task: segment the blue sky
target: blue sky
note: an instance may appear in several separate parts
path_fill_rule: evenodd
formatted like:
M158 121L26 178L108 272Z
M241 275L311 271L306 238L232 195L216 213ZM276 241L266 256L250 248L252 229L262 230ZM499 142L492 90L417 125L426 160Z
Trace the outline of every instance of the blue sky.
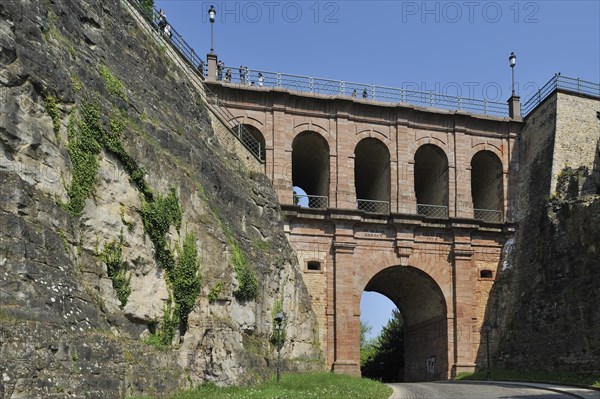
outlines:
M243 64L253 69L388 86L409 88L505 102L510 95L511 75L507 59L512 50L518 55L515 76L518 93L525 100L556 73L600 83L600 1L314 1L226 1L156 0L156 8L164 8L169 22L200 55L210 51L210 28L207 11L212 3L217 10L217 19L214 25L214 47L217 54L227 65L236 66ZM392 303L377 294L364 295L361 304L362 318L374 327L371 335L376 335L391 315Z

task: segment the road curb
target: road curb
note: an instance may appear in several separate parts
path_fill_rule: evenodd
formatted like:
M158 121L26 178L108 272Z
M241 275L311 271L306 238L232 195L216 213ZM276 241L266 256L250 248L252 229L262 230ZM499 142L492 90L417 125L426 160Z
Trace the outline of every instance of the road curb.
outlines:
M594 389L577 386L572 386L530 382L512 381L504 381L466 380L462 380L456 381L456 380L451 383L471 383L495 385L507 385L528 387L536 389L541 389L563 394L580 399L600 399L600 392Z

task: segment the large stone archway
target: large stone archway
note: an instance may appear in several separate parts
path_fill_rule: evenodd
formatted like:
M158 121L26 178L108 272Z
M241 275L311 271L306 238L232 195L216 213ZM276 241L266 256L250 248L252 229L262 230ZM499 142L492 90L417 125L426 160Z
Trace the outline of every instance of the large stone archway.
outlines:
M382 270L373 276L365 288L365 291L372 291L380 293L390 299L396 306L402 315L405 338L404 352L405 356L404 374L404 381L438 380L447 378L448 370L448 336L447 307L445 298L440 288L433 278L418 268L407 266L392 266Z

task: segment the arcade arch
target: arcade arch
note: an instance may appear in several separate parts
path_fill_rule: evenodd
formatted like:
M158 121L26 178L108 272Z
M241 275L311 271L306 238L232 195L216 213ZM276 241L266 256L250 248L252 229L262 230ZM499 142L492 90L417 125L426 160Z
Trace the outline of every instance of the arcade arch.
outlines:
M380 211L389 212L390 192L390 155L387 146L378 139L370 138L365 138L358 143L355 148L355 163L354 167L355 185L357 204L358 209L369 211Z
M308 207L323 208L328 207L329 187L330 178L329 155L330 151L326 140L320 134L310 131L305 131L298 134L294 139L292 143L292 183L293 187L299 187L305 192L308 197Z
M448 158L442 149L437 146L430 144L425 144L416 151L414 158L414 179L417 208L417 213L435 217L447 217L448 213L449 185Z

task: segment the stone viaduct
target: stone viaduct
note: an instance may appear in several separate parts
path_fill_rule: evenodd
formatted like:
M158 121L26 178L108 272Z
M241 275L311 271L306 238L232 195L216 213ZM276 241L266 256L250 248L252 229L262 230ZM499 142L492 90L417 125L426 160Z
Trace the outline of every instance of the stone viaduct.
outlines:
M265 170L278 194L285 219L286 232L303 268L303 273L320 326L320 338L328 366L336 372L360 375L359 353L360 301L363 291L376 291L388 297L400 309L405 325L405 380L446 379L462 371L471 371L475 368L488 294L494 281L504 245L514 232L513 213L515 178L518 167L517 137L522 125L520 116L502 118L462 112L370 101L347 96L332 96L281 89L226 83L209 80L208 85L232 114L261 144Z
M366 87L360 100L354 94L317 94L311 77L309 92L287 88L259 86L216 80L216 55L209 54L207 85L238 124L260 144L260 157L278 195L282 208L287 236L303 268L303 274L320 327L319 335L327 364L334 372L360 375L359 341L361 296L364 291L375 291L389 298L401 311L405 329L405 381L447 379L462 371L473 371L476 365L488 297L500 263L504 245L514 233L516 175L518 170L517 136L522 128L519 98L512 95L507 108L509 117L498 117L467 112L414 106L403 102L379 102L369 98Z

